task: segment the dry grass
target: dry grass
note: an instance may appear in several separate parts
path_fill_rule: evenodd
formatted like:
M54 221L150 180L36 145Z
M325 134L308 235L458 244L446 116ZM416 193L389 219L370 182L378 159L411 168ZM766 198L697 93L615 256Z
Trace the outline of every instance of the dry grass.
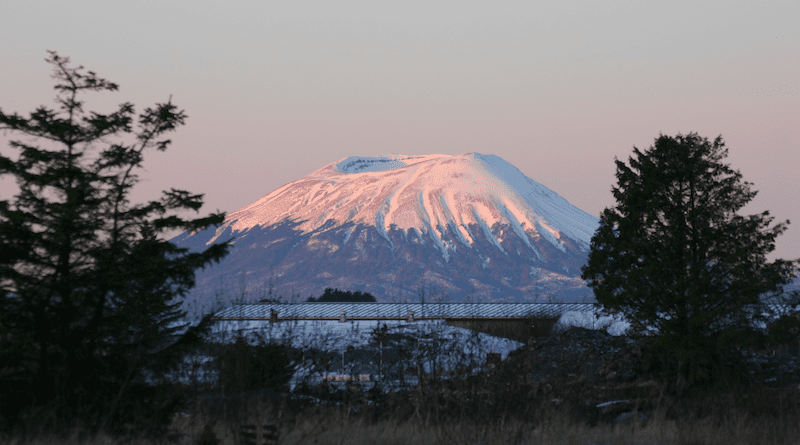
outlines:
M770 445L800 443L797 417L761 421L755 418L727 413L720 417L712 416L702 419L678 421L666 419L663 414L654 417L642 425L598 425L593 427L583 423L574 423L557 415L532 430L529 423L515 420L493 425L483 425L465 419L451 424L437 424L420 418L402 422L391 420L371 421L363 417L349 416L341 409L331 408L327 410L319 410L313 415L304 415L283 424L280 429L281 444L348 445L387 444L410 445L472 444L478 445L539 444L563 445L616 444L679 444L684 445L705 444L709 445L756 444ZM123 441L101 436L85 440L74 436L66 439L39 437L25 443L79 445L119 444L142 445L153 442L137 440ZM233 445L238 443L231 430L223 425L216 425L215 430L220 445ZM187 435L176 443L197 443L200 430L192 431L185 426L179 429ZM273 412L263 412L262 418L273 416ZM22 444L22 441L11 441L10 444Z

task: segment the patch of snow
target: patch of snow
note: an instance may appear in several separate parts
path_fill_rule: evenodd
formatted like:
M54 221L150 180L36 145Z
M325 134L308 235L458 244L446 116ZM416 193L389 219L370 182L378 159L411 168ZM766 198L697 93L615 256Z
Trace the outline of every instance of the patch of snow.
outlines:
M488 206L485 202L477 201L472 203L471 207L472 213L472 217L474 218L474 222L478 224L482 221L489 227L500 221L499 215L495 215L492 208Z
M405 167L406 163L394 158L386 156L372 157L351 156L336 164L335 168L340 172L349 174L356 173L384 171Z
M343 242L343 245L345 245L350 238L355 228L355 226L353 226L346 230Z
M431 207L428 195L428 188L426 187L419 193L418 204L421 208L422 212L418 209L418 213L423 219L424 228L436 247L440 250L445 261L449 261L449 255L447 247L440 235L434 227L434 221L438 226L439 221L435 214L430 211Z
M550 228L544 222L537 218L535 223L537 231L541 236L551 244L556 247L563 252L565 249L564 245L560 241Z
M501 204L498 205L515 232L518 236L527 245L529 249L533 251L539 259L543 259L542 255L539 252L531 243L522 225L522 224L526 224L530 225L530 223L519 210L506 200Z
M486 358L490 352L500 353L504 361L510 352L521 347L523 343L462 328L450 326L443 320L426 320L411 322L392 320L363 320L343 322L331 320L284 321L277 323L259 321L227 321L217 322L212 329L212 336L221 341L233 341L237 335L241 334L255 345L262 339L290 345L296 348L306 350L310 348L338 353L347 352L348 347L359 349L376 346L372 336L373 331L381 325L387 325L390 333L407 335L417 340L420 345L430 347L436 342L441 342L435 366L443 372L453 370L467 357L471 357L473 367L479 367L486 363ZM422 362L424 373L433 372L434 363L423 355L416 358L415 354L422 354L428 348L411 349L412 357L410 363ZM293 380L298 381L308 376L309 370L298 369Z
M388 199L389 208L386 215L385 222L387 226L394 223L393 215L399 208L398 198L403 195L405 190L416 182L417 178L425 171L420 167L416 167L408 179L400 183L400 186L393 191Z
M384 203L378 210L376 214L376 222L375 226L380 235L388 241L394 250L394 245L388 235L384 219L385 212L388 212L389 206L389 198Z
M232 221L230 222L224 223L217 228L213 237L207 242L206 241L206 245L210 245L216 241L227 229L233 225L236 221Z
M603 316L599 316L599 311L594 313L590 312L576 311L566 311L560 317L556 324L556 329L565 329L571 327L580 327L595 330L604 330L611 335L616 336L624 335L631 325L621 317Z
M455 208L455 202L453 201L451 195L449 204L446 196L440 196L440 200L447 220L447 226L451 228L457 237L466 247L471 248L472 239L467 231L459 225L450 208Z
M473 212L477 220L478 225L480 226L483 231L485 236L486 236L487 240L494 244L501 252L506 253L499 241L494 235L491 230L488 226L483 219L479 218L473 206Z
M626 321L615 321L606 329L609 334L613 336L620 336L624 335L630 328L630 323Z
M423 236L423 232L422 232L418 229L414 227L413 227L409 229L411 231L412 229L414 233L417 240L418 239L420 242L420 244L425 245L424 237Z
M312 186L310 190L306 194L305 199L303 205L306 206L313 204L313 203L326 195L328 193L321 193L318 197L318 193L324 184L326 186L329 184L321 182L318 182Z

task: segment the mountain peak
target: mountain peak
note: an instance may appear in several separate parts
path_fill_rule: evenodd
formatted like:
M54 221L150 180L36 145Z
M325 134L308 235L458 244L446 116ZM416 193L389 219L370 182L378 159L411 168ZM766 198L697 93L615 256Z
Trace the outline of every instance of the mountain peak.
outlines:
M469 287L481 295L518 299L521 291L536 294L565 288L586 289L577 274L584 263L599 219L580 210L543 185L524 175L519 169L498 156L475 153L456 155L437 154L421 155L350 156L327 165L302 178L278 188L250 204L227 215L224 224L214 231L182 235L179 242L198 246L237 237L231 262L251 268L273 267L297 289L335 287L367 291L379 297L391 285L429 282L462 295Z
M332 220L337 226L350 222L374 226L384 236L392 227L406 231L412 229L433 235L446 258L451 247L441 242L446 228L450 225L456 229L463 244L470 245L475 236L468 227L475 224L486 232L496 223L510 224L524 240L526 232L533 231L563 251L562 235L568 236L582 248L587 248L598 220L576 208L551 190L527 177L511 164L497 156L477 153L459 155L436 154L417 156L393 155L372 157L352 156L327 165L307 176L277 189L249 205L228 215L225 222L235 231L273 224L288 218L301 223L299 229L309 233Z

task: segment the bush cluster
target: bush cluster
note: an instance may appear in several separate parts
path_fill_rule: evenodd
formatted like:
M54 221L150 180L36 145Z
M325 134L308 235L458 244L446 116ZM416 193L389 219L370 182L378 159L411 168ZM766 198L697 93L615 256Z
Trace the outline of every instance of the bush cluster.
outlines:
M321 296L317 298L311 297L307 298L307 302L377 302L377 299L372 295L370 293L358 291L344 291L334 288L326 288Z

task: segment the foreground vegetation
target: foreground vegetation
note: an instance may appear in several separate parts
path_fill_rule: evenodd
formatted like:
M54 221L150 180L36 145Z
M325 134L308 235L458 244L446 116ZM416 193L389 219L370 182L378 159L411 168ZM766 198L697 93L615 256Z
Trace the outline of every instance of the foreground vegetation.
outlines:
M374 419L372 413L355 414L345 406L333 407L305 407L288 404L278 407L265 403L253 413L254 420L278 419L282 444L468 444L633 444L783 444L798 443L799 438L797 410L772 417L765 406L777 400L775 395L753 390L740 395L731 395L722 400L732 403L741 400L750 401L721 409L711 402L701 405L703 395L699 394L695 411L706 411L705 417L697 418L689 414L674 419L667 414L672 409L680 409L682 402L664 399L661 410L644 424L616 425L593 425L573 419L571 411L565 406L543 413L534 419L507 418L497 422L477 422L475 418L439 419L434 416L404 419L400 416ZM204 424L209 418L201 416L176 419L173 427L193 443L215 443L202 441ZM96 444L123 443L142 444L153 442L144 440L117 440L107 437L80 438L76 435L69 439L37 437L35 443ZM213 426L214 436L220 444L240 443L230 425L219 423ZM429 404L423 407L436 412ZM21 439L10 443L24 443ZM530 420L540 421L540 426ZM180 439L178 443L190 442Z
M5 437L11 443L123 444L178 443L205 444L241 444L241 425L277 425L281 444L647 444L800 444L800 358L782 351L747 351L752 360L731 361L729 379L705 387L697 385L679 397L672 382L662 377L650 363L658 360L642 352L645 340L636 341L574 326L528 343L499 364L471 370L467 364L451 372L422 376L422 384L385 392L359 383L325 383L311 378L290 392L278 366L254 379L252 370L263 369L264 361L253 360L254 355L284 363L294 354L293 367L301 364L293 350L264 344L247 349L241 341L219 347L210 366L221 373L211 382L199 378L169 386L183 401L169 428L168 436L160 440L137 438L135 430L123 438L84 434L79 426L66 435L52 436L34 429L24 436ZM409 363L397 363L403 369L414 365L413 361L437 359L430 355L406 358ZM789 363L790 373L775 368L774 363Z

